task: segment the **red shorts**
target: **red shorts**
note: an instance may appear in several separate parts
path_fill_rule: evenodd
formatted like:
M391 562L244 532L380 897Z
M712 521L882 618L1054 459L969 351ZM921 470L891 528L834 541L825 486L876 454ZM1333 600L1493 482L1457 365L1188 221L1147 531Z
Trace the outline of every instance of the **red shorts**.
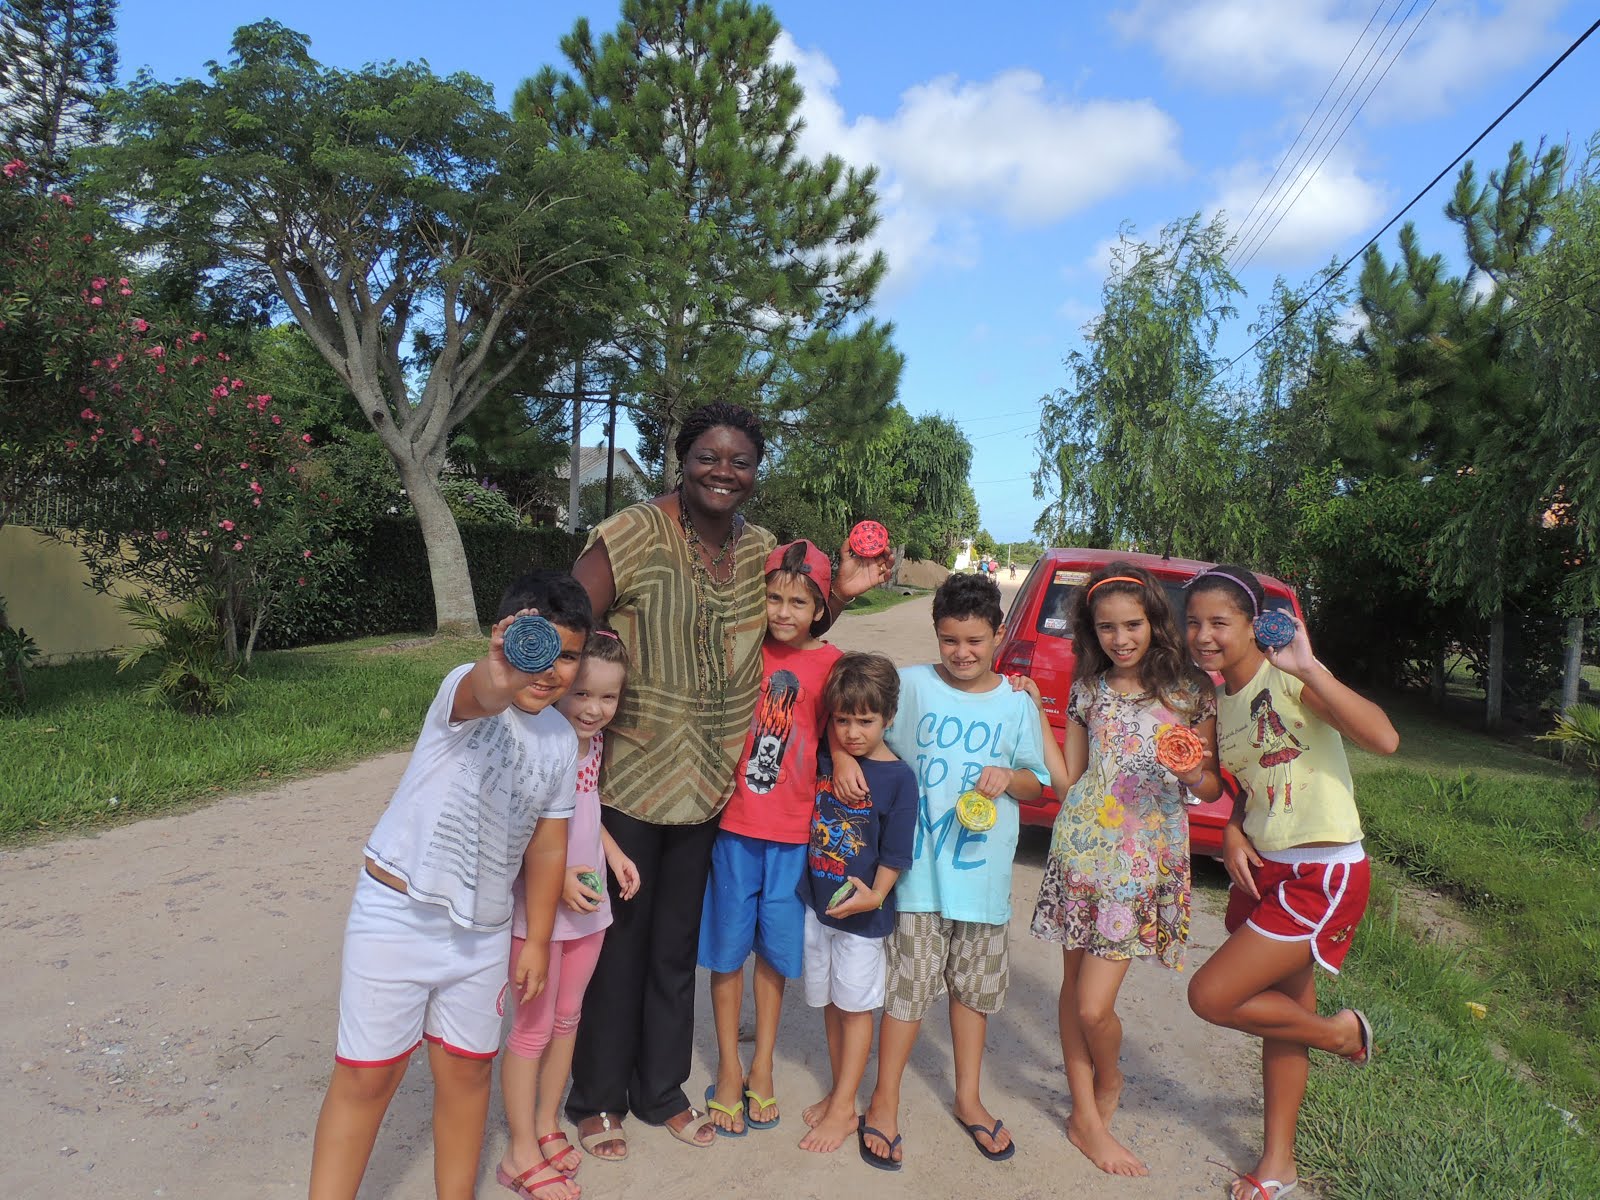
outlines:
M1254 870L1253 877L1261 898L1257 901L1236 886L1231 887L1224 925L1230 933L1247 924L1263 936L1281 941L1310 941L1314 961L1336 975L1350 947L1352 936L1364 913L1368 902L1371 881L1370 860L1365 857L1354 863L1310 863L1288 864L1266 861Z

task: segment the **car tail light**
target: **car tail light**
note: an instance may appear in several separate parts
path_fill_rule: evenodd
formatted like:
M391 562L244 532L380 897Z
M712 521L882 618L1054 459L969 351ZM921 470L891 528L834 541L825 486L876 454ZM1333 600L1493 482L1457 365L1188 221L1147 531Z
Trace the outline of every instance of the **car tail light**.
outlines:
M997 659L995 670L1002 675L1031 675L1036 642L1019 640L1004 649Z

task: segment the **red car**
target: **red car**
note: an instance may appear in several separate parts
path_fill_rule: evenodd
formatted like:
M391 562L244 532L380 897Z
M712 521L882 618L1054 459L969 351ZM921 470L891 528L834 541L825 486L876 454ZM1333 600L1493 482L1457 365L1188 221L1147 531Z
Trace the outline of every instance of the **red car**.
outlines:
M1185 583L1215 564L1192 560L1096 549L1060 548L1048 550L1034 565L1014 599L1006 620L1006 633L996 657L996 669L1004 674L1026 674L1037 683L1058 742L1064 739L1065 708L1075 663L1071 634L1071 611L1081 586L1096 568L1117 560L1145 568L1161 582L1168 594L1181 634L1184 630ZM1233 808L1227 789L1219 800L1190 807L1191 852L1220 858L1223 828ZM1052 825L1061 801L1048 786L1036 803L1019 806L1023 824ZM1270 576L1257 575L1266 590L1268 606L1304 616L1292 587Z

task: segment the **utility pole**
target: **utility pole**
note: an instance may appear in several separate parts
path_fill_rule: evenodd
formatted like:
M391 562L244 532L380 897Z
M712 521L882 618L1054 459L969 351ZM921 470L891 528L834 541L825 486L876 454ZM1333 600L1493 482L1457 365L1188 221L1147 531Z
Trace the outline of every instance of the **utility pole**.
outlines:
M574 370L572 440L569 473L569 490L567 520L568 532L576 532L579 524L579 509L583 390L583 362L581 357L575 361Z
M608 517L613 514L614 494L614 478L616 443L616 427L618 396L617 386L613 384L608 397L607 437L608 450L604 507L604 516Z

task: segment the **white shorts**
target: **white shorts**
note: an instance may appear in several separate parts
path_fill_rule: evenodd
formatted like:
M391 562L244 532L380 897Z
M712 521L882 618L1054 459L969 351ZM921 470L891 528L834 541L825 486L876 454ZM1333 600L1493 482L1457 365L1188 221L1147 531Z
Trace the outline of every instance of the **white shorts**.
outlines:
M884 1004L886 983L886 958L885 939L864 937L824 925L808 906L805 913L804 942L804 988L807 1005L821 1007L831 1004L845 1012L869 1012Z
M464 1057L493 1059L500 1046L511 930L478 933L453 923L445 907L417 901L361 873L344 935L336 1061L354 1067L388 1066L407 1057L424 1038Z

